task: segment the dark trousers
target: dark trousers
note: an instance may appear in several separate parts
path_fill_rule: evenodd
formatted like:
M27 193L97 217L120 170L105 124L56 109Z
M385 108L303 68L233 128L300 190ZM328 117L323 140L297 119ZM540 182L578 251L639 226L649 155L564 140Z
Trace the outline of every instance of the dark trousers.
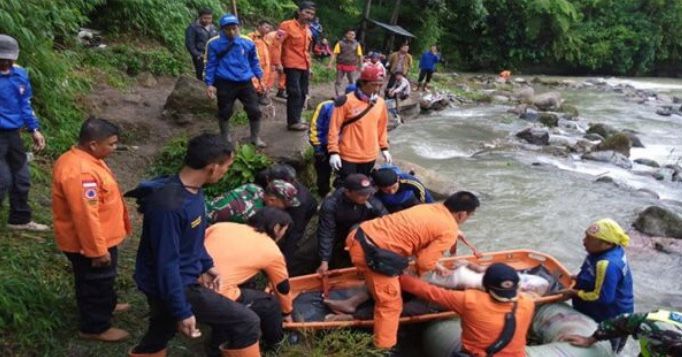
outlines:
M374 167L375 162L374 160L369 162L363 163L353 163L342 160L342 166L340 171L338 175L341 181L350 174L359 173L369 176L371 172Z
M318 193L321 197L325 197L330 191L330 182L332 173L332 169L329 163L329 156L325 149L325 152L319 153L315 153L314 158L314 166L316 173L316 181L317 185Z
M91 258L86 257L82 254L65 252L72 265L75 283L76 300L79 314L79 331L88 334L98 334L103 332L110 328L112 315L117 302L117 296L114 288L114 284L117 271L117 247L113 247L108 250L111 256L111 264L106 267L93 267Z
M220 356L219 346L226 341L228 349L241 349L252 345L258 342L260 335L259 327L260 321L256 313L248 308L221 295L214 291L199 285L191 285L186 287L185 292L186 297L191 306L197 322L209 325L211 329L211 337L209 342L207 354L211 356ZM134 353L153 353L164 349L176 333L178 321L173 315L163 300L147 295L150 308L149 328L138 345L134 349Z
M293 125L301 122L301 116L308 91L309 83L309 72L310 71L290 68L284 68L284 72L286 77L287 105L287 125Z
M278 300L274 295L258 290L242 288L241 295L236 301L255 312L260 319L260 328L264 342L267 347L273 347L282 341L284 337L282 322L282 312L280 304Z
M258 96L254 87L251 81L241 82L233 82L218 79L215 83L217 90L218 117L221 134L226 137L229 130L228 123L233 113L234 102L239 99L242 104L250 122L259 122L261 118L261 113L258 102Z
M192 59L195 69L195 74L197 79L199 80L203 80L203 77L205 66L204 62L203 57L193 57Z
M426 70L422 69L419 74L418 81L419 84L421 84L424 79L426 80L425 83L426 84L430 83L432 76L434 72L433 70Z
M11 130L5 131L0 129L0 206L4 201L5 196L9 191L9 207L8 224L25 224L31 221L31 210L28 203L28 197L30 186L30 178L26 153L21 139L19 130Z

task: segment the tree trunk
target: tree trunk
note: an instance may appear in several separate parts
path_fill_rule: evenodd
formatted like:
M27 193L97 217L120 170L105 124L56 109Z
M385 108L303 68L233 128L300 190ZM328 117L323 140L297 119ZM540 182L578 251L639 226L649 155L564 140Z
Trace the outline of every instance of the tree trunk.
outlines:
M361 29L360 41L363 46L366 46L365 38L366 38L367 27L367 23L369 19L372 2L372 0L366 0L365 3L365 7L364 9L362 22Z
M238 17L237 7L237 3L235 2L238 0L232 0L232 9L234 16L237 16Z
M395 2L395 6L392 13L389 24L392 25L396 25L398 21L399 13L400 12L401 0L396 0ZM394 44L395 40L395 33L391 32L389 37L388 40L387 46L389 53L393 51Z

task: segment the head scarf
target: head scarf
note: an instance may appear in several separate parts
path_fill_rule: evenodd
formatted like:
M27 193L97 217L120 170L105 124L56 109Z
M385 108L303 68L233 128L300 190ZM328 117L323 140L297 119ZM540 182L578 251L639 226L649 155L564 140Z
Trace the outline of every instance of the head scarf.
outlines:
M629 243L630 238L624 231L618 223L611 219L606 218L596 221L587 228L586 233L587 234L595 238L611 243L621 246L626 247Z

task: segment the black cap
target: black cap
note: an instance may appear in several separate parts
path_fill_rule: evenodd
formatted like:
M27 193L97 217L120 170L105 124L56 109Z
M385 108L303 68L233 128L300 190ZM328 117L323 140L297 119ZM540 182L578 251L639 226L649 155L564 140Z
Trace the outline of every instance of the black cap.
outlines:
M296 170L291 166L287 164L276 164L268 169L268 179L271 180L278 179L287 181L292 182L296 180Z
M516 297L519 283L519 276L515 269L503 263L496 263L489 266L486 270L483 277L483 287L496 299L502 301L507 301L512 300Z
M371 194L375 192L375 190L369 178L363 174L356 173L347 176L343 181L343 187L350 191L357 192L363 194Z
M398 182L398 176L394 169L388 168L380 168L382 169L375 170L373 174L373 178L376 185L381 188L391 186Z
M312 1L302 1L299 5L299 10L314 9L316 9L316 4Z

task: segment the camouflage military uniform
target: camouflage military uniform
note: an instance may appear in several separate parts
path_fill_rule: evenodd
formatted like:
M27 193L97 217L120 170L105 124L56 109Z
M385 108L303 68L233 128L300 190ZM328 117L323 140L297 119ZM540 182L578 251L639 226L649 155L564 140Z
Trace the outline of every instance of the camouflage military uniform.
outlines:
M624 314L614 318L603 321L595 332L592 337L597 340L604 340L627 336L631 335L639 339L641 348L641 356L648 357L682 356L682 313L660 310L652 313L646 313Z
M247 219L254 215L258 209L264 207L264 200L263 202L264 191L260 186L250 183L238 187L222 195L218 196L207 203L207 210L208 216L212 223L219 222L228 222L245 223Z

